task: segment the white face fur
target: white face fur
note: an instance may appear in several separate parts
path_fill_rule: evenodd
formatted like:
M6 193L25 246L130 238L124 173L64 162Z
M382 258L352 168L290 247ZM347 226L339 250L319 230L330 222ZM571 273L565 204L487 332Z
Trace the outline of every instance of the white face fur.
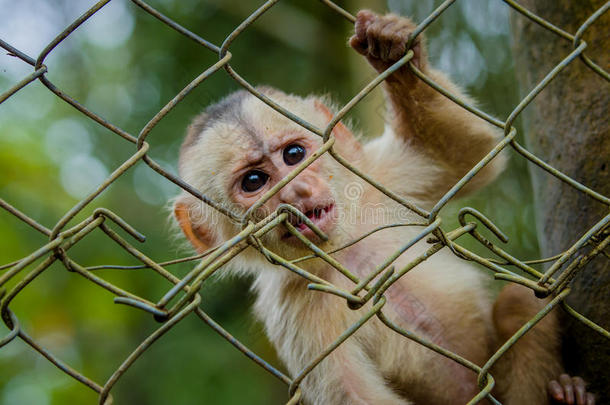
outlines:
M233 107L233 111L217 118L211 125L207 125L190 145L181 152L180 169L183 178L210 198L225 203L233 212L242 213L254 204L272 187L284 178L304 160L322 146L322 139L283 116L252 95L245 94ZM311 164L267 201L256 214L259 219L274 212L280 204L289 204L300 210L319 228L330 236L336 227L340 206L336 200L339 187L337 174L346 170L326 154ZM189 205L191 221L195 227L209 228L199 234L213 234L216 244L229 238L240 230L237 226L190 195L185 194L177 200ZM273 90L271 96L283 106L320 128L324 128L329 119L328 110L320 110L320 101L312 97L304 99ZM280 225L269 233L267 240L277 245L303 246ZM321 242L311 230L295 217L289 219L303 235L319 244ZM349 137L340 141L358 143L343 126Z

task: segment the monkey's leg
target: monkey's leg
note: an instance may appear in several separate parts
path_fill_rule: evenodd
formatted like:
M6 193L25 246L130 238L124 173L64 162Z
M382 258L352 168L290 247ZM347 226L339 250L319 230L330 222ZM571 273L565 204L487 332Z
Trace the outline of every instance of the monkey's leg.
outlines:
M562 373L559 327L556 311L551 311L511 347L498 361L491 371L496 381L497 395L504 405L546 405L550 404L547 392L547 384L558 377ZM494 322L498 338L498 348L521 327L535 315L548 301L536 298L531 290L523 286L511 283L502 290L494 306L493 314Z

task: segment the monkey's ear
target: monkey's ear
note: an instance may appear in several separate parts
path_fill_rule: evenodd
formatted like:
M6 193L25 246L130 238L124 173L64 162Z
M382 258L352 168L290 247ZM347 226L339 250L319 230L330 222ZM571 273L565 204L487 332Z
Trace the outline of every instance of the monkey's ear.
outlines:
M338 122L335 126L332 132L333 132L339 141L357 141L352 133L342 122ZM326 118L328 122L332 119L334 115L332 111L328 107L318 100L316 99L314 102L315 108L323 114Z
M174 215L184 234L194 247L197 252L201 253L207 250L215 244L215 235L211 227L207 224L202 222L195 224L193 223L189 206L187 202L178 199L174 204Z

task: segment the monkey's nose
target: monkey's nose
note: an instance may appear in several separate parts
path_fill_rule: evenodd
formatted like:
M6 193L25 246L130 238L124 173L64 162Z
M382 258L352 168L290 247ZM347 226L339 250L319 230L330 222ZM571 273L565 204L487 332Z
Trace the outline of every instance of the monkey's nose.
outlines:
M282 201L286 203L293 204L298 201L307 198L311 197L313 193L313 189L310 184L304 182L288 183L280 192L279 196Z
M298 197L302 198L306 198L311 196L313 191L311 186L309 183L303 182L299 182L294 184L294 190Z

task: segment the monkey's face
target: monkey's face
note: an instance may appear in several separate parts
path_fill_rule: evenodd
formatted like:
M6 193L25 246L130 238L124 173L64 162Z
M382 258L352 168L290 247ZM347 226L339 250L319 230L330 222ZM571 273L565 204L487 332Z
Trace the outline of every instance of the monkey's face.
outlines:
M255 98L248 98L243 101L241 121L231 129L232 133L227 135L233 139L232 145L236 145L225 158L228 176L224 181L228 197L236 207L244 212L255 204L273 187L284 180L296 167L322 146L322 141L320 137L293 123ZM336 223L336 204L331 181L333 177L332 168L328 167L328 160L324 157L313 162L263 204L255 213L256 219L261 219L271 214L282 204L291 204L326 234L331 233ZM270 240L280 243L300 244L296 237L281 226L271 231ZM309 239L315 242L320 240L298 215L291 215L288 220L296 229ZM299 99L301 104L297 110L308 115L310 120L323 121L320 113L311 109L312 104Z
M191 184L213 199L227 205L234 212L243 214L322 146L322 139L283 116L253 96L244 96L229 114L225 114L212 125L207 126L192 144L181 154L181 174ZM253 214L255 219L260 220L276 211L281 204L289 204L298 210L332 239L341 207L337 200L341 167L330 156L324 155L312 163L268 199ZM199 249L224 240L239 232L239 225L231 224L227 219L215 217L214 225L205 218L194 223L192 209L189 210L189 219L179 216L180 201L176 202L176 213L185 233ZM273 93L274 99L280 98L282 105L320 128L324 127L330 119L328 110L315 98L304 99L279 93ZM266 235L265 242L277 247L289 246L293 249L305 246L283 226L278 226ZM288 220L305 237L318 244L322 242L298 215L291 215ZM352 142L359 145L348 130L342 126L341 142Z
M237 167L232 170L229 182L229 194L238 207L248 208L253 205L273 187L289 175L295 168L320 147L321 142L301 131L290 131L274 136L265 137L262 143L256 144L250 143L250 149L244 155ZM272 213L282 204L292 205L325 233L331 232L335 224L336 205L330 182L332 176L324 166L325 161L319 159L310 165L284 186L256 211L256 216L260 219ZM311 229L305 225L299 215L291 215L288 220L298 231L311 240L315 240L315 235ZM284 229L279 236L282 241L291 242L297 238Z

